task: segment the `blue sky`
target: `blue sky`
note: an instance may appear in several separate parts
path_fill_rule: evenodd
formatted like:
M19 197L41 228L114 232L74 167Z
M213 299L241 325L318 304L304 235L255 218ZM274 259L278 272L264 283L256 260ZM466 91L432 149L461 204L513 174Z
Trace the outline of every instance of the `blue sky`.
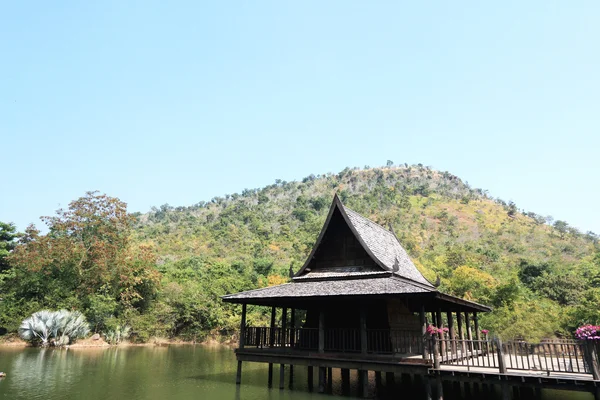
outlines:
M57 2L4 2L0 7L0 139L4 175L0 187L0 221L13 221L20 229L93 189L126 200L131 211L146 211L162 204L189 205L218 196L272 183L275 179L298 180L312 173L338 172L347 166L384 165L386 161L420 163L450 172L524 209L565 220L582 230L600 232L599 196L600 100L600 3L596 1L560 2L365 2L349 1L285 2L153 2L149 1Z

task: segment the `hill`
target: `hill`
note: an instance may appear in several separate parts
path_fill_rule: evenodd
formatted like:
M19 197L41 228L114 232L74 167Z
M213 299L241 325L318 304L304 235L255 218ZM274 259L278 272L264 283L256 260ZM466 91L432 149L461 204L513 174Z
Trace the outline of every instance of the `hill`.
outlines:
M495 306L495 312L482 319L486 327L503 336L526 336L530 339L567 333L583 321L591 322L587 305L598 297L597 286L600 267L596 234L582 234L565 222L517 209L515 204L489 197L486 191L472 188L456 176L420 165L404 165L381 168L345 169L337 174L311 175L298 182L275 181L274 185L216 198L188 207L172 207L165 205L137 217L136 240L156 245L161 270L167 277L183 264L198 263L205 265L216 263L233 267L229 272L261 285L285 281L290 266L296 271L305 259L324 221L331 199L336 191L347 206L385 226L390 225L423 274L432 281L440 277L441 289L455 295Z
M422 273L432 282L440 277L441 291L493 306L495 311L480 318L482 327L504 338L522 336L529 340L569 334L581 323L600 323L600 253L597 234L579 232L566 223L519 209L515 204L490 197L486 191L473 188L449 172L440 172L419 164L358 169L347 168L337 174L311 175L298 182L277 181L262 189L249 189L186 207L162 206L144 214L126 214L126 205L117 199L92 192L70 204L69 209L43 219L50 226L47 236L30 227L7 258L0 274L0 326L13 333L23 318L43 308L83 310L95 331L111 333L129 324L137 341L147 341L153 336L200 340L209 334L228 336L239 324L238 308L219 301L222 294L287 282L290 268L295 271L303 264L322 226L334 193L350 208L386 227L391 227ZM248 323L267 323L268 310L250 306Z

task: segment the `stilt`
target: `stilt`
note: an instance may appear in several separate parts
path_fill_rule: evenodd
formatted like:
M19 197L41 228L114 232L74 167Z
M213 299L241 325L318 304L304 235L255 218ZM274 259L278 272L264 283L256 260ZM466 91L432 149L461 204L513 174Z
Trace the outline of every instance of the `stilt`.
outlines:
M513 398L516 399L520 399L520 388L517 386L513 386L512 388L513 394Z
M395 385L395 376L393 372L386 372L386 386L390 387Z
M319 367L319 383L318 392L320 393L324 393L325 391L326 368L324 367Z
M242 361L238 361L237 364L236 382L237 385L241 384L242 366Z
M596 387L596 389L594 393L594 399L596 400L600 400L600 387ZM540 396L537 398L541 398L541 388L540 391ZM540 388L535 388L538 389Z
M313 392L313 385L314 387L313 380L314 376L313 371L313 366L308 366L307 369L307 382L309 391Z
M285 375L285 366L284 364L280 364L280 370L279 385L279 389L282 390L284 389Z
M294 381L294 367L295 366L291 365L289 367L289 389L293 389Z
M425 399L428 400L432 400L432 393L431 380L429 376L424 376L425 395Z
M359 371L361 386L361 393L363 398L367 398L369 395L369 387L368 370L361 370Z
M273 363L269 363L268 366L268 387L271 388L273 384Z
M342 387L342 393L345 394L349 394L350 390L350 371L351 370L343 368L345 369L341 369Z
M330 366L328 369L327 367L327 379L326 381L327 393L331 394L332 392L332 386L333 378L332 374L333 370Z
M504 383L504 384L500 385L502 386L502 400L512 400L512 394L513 394L510 386L509 385Z
M440 376L437 376L436 381L436 388L437 386L436 395L436 399L439 400L443 400L444 396L443 391L443 385L442 380Z
M375 375L376 389L378 394L380 394L382 390L382 375L381 371L375 371Z

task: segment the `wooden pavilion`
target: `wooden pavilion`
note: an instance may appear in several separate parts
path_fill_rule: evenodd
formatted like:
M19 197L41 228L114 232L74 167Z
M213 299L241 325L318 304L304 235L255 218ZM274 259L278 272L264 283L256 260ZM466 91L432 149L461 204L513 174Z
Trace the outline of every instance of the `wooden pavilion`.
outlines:
M238 362L237 384L241 382L242 361L269 363L269 386L272 385L273 364L280 364L280 388L284 387L284 367L289 364L290 382L292 386L294 365L308 366L310 387L312 388L312 368L319 367L319 391L324 391L327 384L331 385L331 368L342 368L342 380L347 379L350 369L359 370L359 381L366 385L368 371L375 371L380 380L381 371L389 374L407 372L425 374L432 364L426 331L429 324L441 328L446 327L449 331L437 333L442 340L445 335L455 343L464 340L479 340L478 313L490 311L489 307L442 293L419 272L393 232L375 223L344 206L336 194L333 200L324 225L306 262L293 277L290 283L223 296L223 301L242 304L242 316L239 348L235 351ZM246 327L246 308L247 304L271 307L271 323L269 327Z

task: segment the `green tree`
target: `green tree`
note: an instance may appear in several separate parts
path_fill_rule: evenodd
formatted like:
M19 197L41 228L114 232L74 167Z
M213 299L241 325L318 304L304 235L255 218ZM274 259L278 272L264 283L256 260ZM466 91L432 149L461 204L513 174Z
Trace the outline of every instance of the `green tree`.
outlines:
M9 264L7 258L10 253L14 248L16 244L16 240L19 236L16 231L15 225L11 223L0 222L0 272L7 270L9 268Z

